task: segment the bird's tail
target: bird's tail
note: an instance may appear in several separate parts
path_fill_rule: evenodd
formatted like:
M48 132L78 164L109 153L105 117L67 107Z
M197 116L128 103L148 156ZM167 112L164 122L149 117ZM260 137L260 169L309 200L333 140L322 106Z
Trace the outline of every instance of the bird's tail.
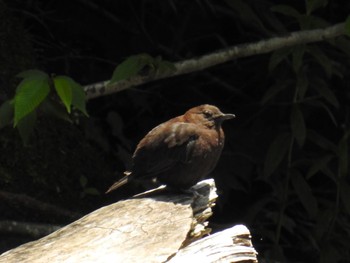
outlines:
M109 192L113 191L127 183L128 183L129 179L130 181L131 175L132 173L128 171L127 171L125 172L124 173L124 177L118 181L116 182L110 187L109 188L105 193L106 194L111 193Z

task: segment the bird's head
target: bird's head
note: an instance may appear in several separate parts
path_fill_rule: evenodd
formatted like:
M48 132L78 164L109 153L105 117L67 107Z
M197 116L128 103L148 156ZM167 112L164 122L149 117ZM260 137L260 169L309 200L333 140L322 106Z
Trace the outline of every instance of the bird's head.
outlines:
M189 109L185 114L185 119L191 123L200 124L210 128L215 128L220 127L223 121L229 119L235 118L235 114L225 114L220 111L217 107L212 105L205 104Z

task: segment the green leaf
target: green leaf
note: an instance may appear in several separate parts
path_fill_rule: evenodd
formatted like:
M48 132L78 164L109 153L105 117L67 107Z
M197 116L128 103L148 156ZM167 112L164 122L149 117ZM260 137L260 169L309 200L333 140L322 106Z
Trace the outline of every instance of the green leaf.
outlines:
M48 80L49 76L46 73L40 70L34 69L33 70L29 70L23 71L15 76L22 78L47 78Z
M73 83L74 81L72 79L66 76L56 76L58 77L54 77L53 80L54 86L57 93L60 98L65 106L68 113L72 112L71 111L72 97L73 99L72 90Z
M345 22L345 32L346 36L350 37L350 16L348 16Z
M86 109L86 95L82 86L76 82L74 81L72 82L74 82L71 87L72 89L72 94L73 96L72 101L72 105L77 109L87 116L89 116Z
M1 129L6 126L10 124L13 120L14 111L14 107L12 103L10 101L6 101L1 105L0 110L0 129Z
M26 115L25 117L21 118L17 125L17 128L19 132L21 138L24 145L27 145L30 137L33 132L35 126L36 120L36 113L37 112L33 111L32 112Z
M339 108L339 102L332 90L328 88L327 84L321 79L317 78L318 79L314 79L313 84L314 84L312 87L327 101L334 106L334 107Z
M327 77L331 77L333 71L332 66L332 62L326 55L322 50L315 46L310 46L308 47L307 48L307 52L311 54L316 60L324 70L327 76Z
M289 148L290 142L290 134L288 133L283 133L279 135L275 139L271 144L267 152L264 165L264 176L270 176L277 168L284 158Z
M271 11L282 14L288 16L295 17L293 18L298 18L301 14L294 8L290 6L286 5L276 5L271 8Z
M283 60L287 59L288 55L294 50L290 48L281 48L283 49L279 49L275 51L274 51L270 57L268 68L269 72L271 73Z
M300 147L302 147L305 141L306 135L306 130L304 118L302 113L298 105L294 105L292 109L291 116L291 125L292 133L294 137L298 143Z
M307 176L306 174L306 179L309 179L317 173L321 171L326 167L327 167L329 163L334 157L334 155L326 155L314 160L312 160L312 164L308 171Z
M299 199L311 218L313 219L316 218L318 211L318 206L317 201L313 194L309 185L300 172L296 170L293 170L292 173L291 178L291 182L296 193Z
M17 88L16 94L14 100L14 108L15 112L14 117L14 126L16 126L21 119L30 113L38 107L42 101L46 98L50 91L50 89L47 74L43 75L38 75L30 77L23 79Z
M127 59L117 66L113 73L110 83L111 84L121 80L127 79L137 75L146 65L150 65L152 64L154 60L150 55L146 54L140 54L138 55L134 55L127 58Z
M298 73L303 63L303 58L305 51L306 48L305 45L299 45L295 47L294 48L292 55L293 67L294 71Z
M315 10L319 8L324 7L328 4L328 0L306 0L306 11L307 15L309 15Z
M334 153L337 153L337 146L332 142L327 139L320 134L310 129L308 129L307 134L307 138L312 142L317 145L321 148L326 150L330 150Z

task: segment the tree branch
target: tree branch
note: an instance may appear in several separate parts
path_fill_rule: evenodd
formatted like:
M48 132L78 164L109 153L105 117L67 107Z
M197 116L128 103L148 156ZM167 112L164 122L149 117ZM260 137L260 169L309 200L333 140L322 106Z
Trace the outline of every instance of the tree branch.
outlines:
M208 54L199 57L181 61L174 63L176 70L144 76L136 76L129 79L117 82L111 85L107 85L109 81L105 81L85 86L84 89L87 95L87 99L90 99L118 92L131 87L136 86L156 80L203 70L213 66L227 62L237 58L267 53L277 49L287 47L330 39L345 34L345 23L341 23L322 29L308 30L293 32L285 36L275 37L251 43L243 44L235 46Z

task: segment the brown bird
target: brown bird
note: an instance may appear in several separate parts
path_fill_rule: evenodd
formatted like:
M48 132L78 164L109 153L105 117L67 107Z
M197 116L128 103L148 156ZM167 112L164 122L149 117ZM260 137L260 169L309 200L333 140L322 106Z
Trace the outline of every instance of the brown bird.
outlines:
M139 143L133 155L133 162L131 172L127 171L124 177L112 185L106 192L106 194L118 188L131 180L149 180L154 179L172 188L179 189L187 189L195 184L210 173L214 169L221 154L224 144L224 133L221 127L223 121L228 119L235 118L235 114L223 114L217 107L205 104L190 109L183 115L171 119L157 126L148 133Z

